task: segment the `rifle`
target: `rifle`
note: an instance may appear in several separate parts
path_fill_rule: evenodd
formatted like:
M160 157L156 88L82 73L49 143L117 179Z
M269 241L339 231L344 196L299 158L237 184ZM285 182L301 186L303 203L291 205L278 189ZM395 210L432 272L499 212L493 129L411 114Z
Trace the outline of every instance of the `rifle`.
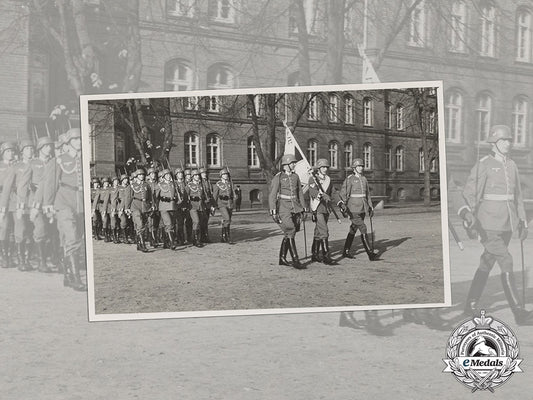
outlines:
M172 178L172 182L175 190L175 195L177 195L177 200L178 204L182 202L182 199L179 190L177 186L177 183L173 173L172 172L170 164L168 158L167 161L167 168L169 169L171 178Z
M464 248L463 244L458 235L454 227L451 222L451 221L448 220L448 227L451 234L461 251L465 249Z
M319 181L316 177L316 171L314 171L310 173L312 177L314 182L317 186L319 192L322 196L326 194L327 195ZM337 213L331 204L331 200L327 200L329 201L325 201L325 203L327 210L333 213L339 224L341 223L341 221Z

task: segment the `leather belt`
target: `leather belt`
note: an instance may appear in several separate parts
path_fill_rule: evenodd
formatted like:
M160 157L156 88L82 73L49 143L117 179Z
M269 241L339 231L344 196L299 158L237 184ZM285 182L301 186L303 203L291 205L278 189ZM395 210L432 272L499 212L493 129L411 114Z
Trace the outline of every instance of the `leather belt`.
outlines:
M231 198L228 196L219 196L219 199L224 200L228 200Z
M279 194L279 198L282 199L288 200L297 199L297 196L293 196L289 195Z
M364 194L351 194L350 197L353 198L363 198L367 196Z
M138 200L144 202L148 200L140 198L134 197L133 198L134 200Z
M174 201L174 198L166 197L160 197L160 200L164 202L170 202Z
M196 196L195 197L191 197L190 200L195 201L201 201L201 198Z
M514 194L484 194L483 196L483 200L502 201L510 201L514 200Z

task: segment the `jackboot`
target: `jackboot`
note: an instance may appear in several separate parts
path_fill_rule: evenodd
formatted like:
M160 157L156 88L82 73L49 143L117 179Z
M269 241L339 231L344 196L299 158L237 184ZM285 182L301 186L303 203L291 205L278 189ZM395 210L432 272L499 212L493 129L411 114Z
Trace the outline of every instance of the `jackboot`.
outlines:
M227 226L226 229L226 243L231 244L229 245L234 244L234 243L231 238L230 230L230 226Z
M465 315L470 316L478 316L480 311L479 306L479 301L483 291L485 287L489 276L489 272L478 268L476 271L471 284L466 301L464 312Z
M139 233L138 235L137 233L137 250L143 252L148 252L145 241L143 235Z
M194 246L198 247L202 247L203 246L202 239L202 235L201 235L199 230L194 230L193 233L193 242Z
M72 280L70 286L76 291L86 291L87 289L85 284L81 281L80 272L80 267L78 258L76 253L74 252L69 255L69 260L71 265L72 271Z
M29 263L28 258L26 251L26 246L25 242L22 242L17 244L18 250L18 269L21 271L30 271L33 269Z
M46 259L46 243L44 240L38 243L39 263L38 268L39 272L47 273L51 273L53 271L47 266Z
M337 262L332 259L330 255L329 243L328 239L323 239L320 241L320 245L322 250L322 262L327 265L337 265Z
M221 242L223 243L227 242L226 229L226 227L222 227L221 232Z
M319 255L319 253L320 239L316 238L313 238L312 246L311 251L312 251L311 260L314 262L319 262L321 261Z
M0 241L0 263L2 268L8 268L7 263L4 247L4 241Z
M301 264L297 251L297 249L294 238L290 238L289 241L289 250L292 260L292 266L297 269L306 269L305 265Z
M501 279L505 295L512 311L514 315L516 323L522 326L529 326L533 325L533 314L531 311L527 311L521 303L515 281L513 272L503 272L501 275Z
M279 265L287 266L291 266L291 265L287 260L286 258L288 250L288 243L289 239L284 237L281 243L279 254Z
M349 251L354 239L355 235L354 233L349 232L346 238L342 255L343 257L352 259L355 258L353 255L349 254Z
M114 244L118 244L120 243L119 232L119 228L114 228L113 231L113 242Z
M361 239L366 253L370 261L374 261L378 259L378 254L373 251L370 244L369 237L367 233L363 234L361 234Z
M174 235L173 231L169 231L167 232L168 236L169 247L171 250L175 250L176 248L175 240L174 239Z
M63 273L64 277L63 280L63 284L66 288L71 286L73 281L74 281L74 277L72 271L72 266L71 266L69 257L64 256L63 259Z

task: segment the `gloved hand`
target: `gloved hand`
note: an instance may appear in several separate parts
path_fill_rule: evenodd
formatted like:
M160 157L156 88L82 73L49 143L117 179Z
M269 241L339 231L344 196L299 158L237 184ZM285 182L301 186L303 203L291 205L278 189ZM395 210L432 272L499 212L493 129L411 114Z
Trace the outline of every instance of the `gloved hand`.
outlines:
M343 216L343 217L347 217L347 208L344 202L340 201L338 204L340 210Z
M269 212L274 222L278 224L281 224L281 219L279 215L280 214L277 214L276 210L272 209Z
M521 241L523 241L527 238L528 234L528 229L527 222L523 220L522 219L519 223L518 228L518 236Z
M216 211L216 208L212 206L211 205L210 212L211 216L214 216Z

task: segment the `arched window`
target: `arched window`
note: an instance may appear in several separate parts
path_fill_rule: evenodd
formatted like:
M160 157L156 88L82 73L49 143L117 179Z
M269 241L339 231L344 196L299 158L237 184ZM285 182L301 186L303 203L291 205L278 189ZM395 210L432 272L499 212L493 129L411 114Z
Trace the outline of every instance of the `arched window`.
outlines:
M338 118L339 100L338 96L334 94L329 94L328 98L329 102L328 106L328 118L330 122L338 122Z
M426 41L427 25L427 17L426 12L425 1L423 0L411 11L411 14L409 24L409 33L408 44L412 46L420 47L424 47Z
M330 167L333 169L338 169L339 165L338 160L338 150L339 146L337 142L333 141L329 143L328 148L329 155Z
M247 157L248 167L257 168L259 168L260 165L258 155L257 157L256 147L252 136L250 136L247 141Z
M496 33L496 10L494 6L490 3L482 6L480 11L481 15L481 34L480 51L480 55L490 57L495 57Z
M198 96L190 96L192 97L187 97L183 98L184 109L186 110L190 110L195 111L199 109L199 105L200 99Z
M346 142L344 145L344 164L345 168L351 168L353 161L353 146L352 142Z
M396 149L395 153L396 165L396 171L404 171L404 150L403 146L398 146Z
M438 157L435 157L431 159L430 164L430 172L433 173L437 172L438 170Z
M449 50L455 52L465 52L466 46L466 25L467 21L466 10L466 6L464 1L455 1L452 6L451 13L450 29L449 42Z
M198 147L199 139L197 134L193 132L185 133L185 147L184 145L185 152L184 156L185 160L186 167L193 167L198 165Z
M393 115L392 104L388 102L385 105L385 128L388 129L392 129L393 123Z
M397 130L404 130L404 107L400 104L398 104L396 108L396 126Z
M209 15L211 19L218 22L231 23L235 23L235 8L234 4L235 0L209 0Z
M419 172L421 172L421 173L425 171L425 160L424 153L422 148L420 148L419 151Z
M486 140L491 124L492 102L492 98L487 93L483 93L477 96L477 135L476 139L482 141Z
M206 107L207 111L211 112L215 112L218 113L220 110L220 100L218 96L210 96L206 98Z
M364 168L368 170L372 169L373 165L372 161L373 155L372 153L373 151L371 143L365 143L363 147L363 156Z
M317 141L312 139L308 141L307 153L307 157L308 161L311 166L315 166L317 161L318 146L318 142Z
M446 129L447 135L447 139L451 142L457 143L461 141L462 127L462 110L463 102L462 95L457 91L451 91L448 95L445 108L447 114L446 121L447 125Z
M526 146L526 139L528 107L528 103L527 98L522 96L514 99L513 104L513 127L512 125L514 140L514 144L517 146Z
M317 94L310 94L310 97L308 105L308 120L318 121L319 117L319 99Z
M371 98L364 98L363 101L363 125L366 126L372 126L373 124L373 102Z
M207 148L206 155L206 159L208 167L221 167L221 141L220 137L216 133L212 133L207 136L206 143Z
M388 171L392 171L393 167L392 166L392 146L388 145L390 146L386 146L385 151L385 169Z
M532 31L532 18L530 10L520 10L517 16L517 47L516 60L526 62L531 62Z
M219 63L215 64L208 68L207 77L207 83L208 89L230 89L234 87L234 75L231 68L225 64Z
M355 103L354 98L349 95L345 97L345 123L348 124L354 124Z
M189 90L193 89L193 72L188 62L184 60L180 59L175 59L177 60L172 60L166 63L165 68L165 90L170 91L180 91Z
M168 13L173 16L193 18L195 14L195 0L176 0L174 1L168 1Z

